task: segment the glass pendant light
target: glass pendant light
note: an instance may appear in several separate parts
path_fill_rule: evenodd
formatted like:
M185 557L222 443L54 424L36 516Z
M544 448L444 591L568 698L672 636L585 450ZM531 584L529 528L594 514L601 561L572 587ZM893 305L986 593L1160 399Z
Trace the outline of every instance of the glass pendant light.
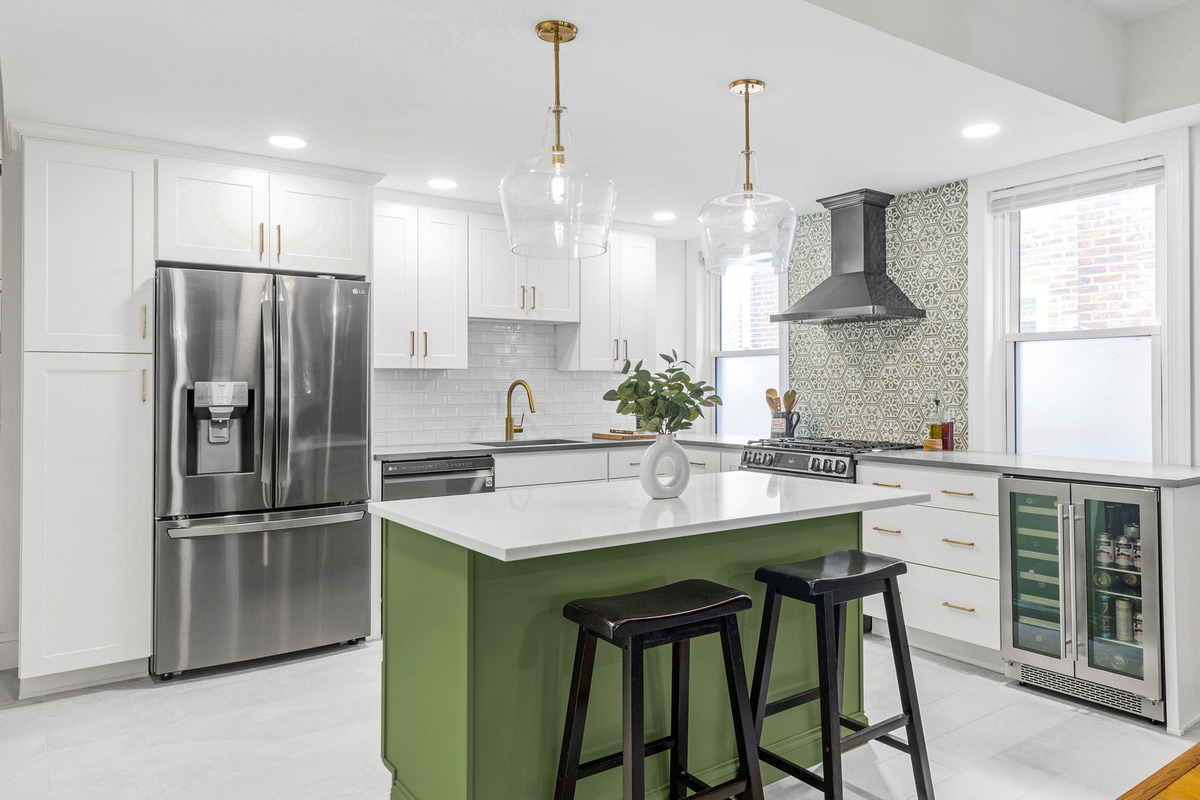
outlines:
M560 101L559 44L572 41L577 33L577 26L565 21L543 21L534 28L540 39L554 44L554 104L549 108L542 151L517 162L501 180L499 188L502 206L512 250L517 255L540 259L559 258L583 258L601 255L607 251L610 228L615 208L615 185L607 170L596 162L578 154L573 150L564 119L567 110Z
M757 178L756 154L750 149L750 97L763 91L766 83L756 79L741 79L732 82L729 87L733 93L743 96L745 113L745 147L739 156L737 183L741 184L741 189L714 198L703 207L698 218L705 268L709 273L723 275L730 266L769 267L777 274L786 270L793 243L796 224L795 209L784 197L754 189Z

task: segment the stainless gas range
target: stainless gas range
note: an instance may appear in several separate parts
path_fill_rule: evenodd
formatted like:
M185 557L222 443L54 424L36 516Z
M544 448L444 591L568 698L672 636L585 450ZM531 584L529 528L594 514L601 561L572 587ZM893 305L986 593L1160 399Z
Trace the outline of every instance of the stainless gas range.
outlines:
M746 445L741 462L742 469L823 479L853 482L855 478L855 454L891 450L919 449L919 445L892 442L848 440L828 438L792 437L753 440Z

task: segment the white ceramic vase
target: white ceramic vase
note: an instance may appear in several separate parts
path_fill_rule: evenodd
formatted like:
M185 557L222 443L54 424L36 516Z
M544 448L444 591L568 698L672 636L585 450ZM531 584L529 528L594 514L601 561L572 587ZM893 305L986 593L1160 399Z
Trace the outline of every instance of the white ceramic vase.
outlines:
M690 479L690 464L686 453L676 441L674 433L660 433L644 454L639 471L639 476L642 487L652 499L665 499L678 497L685 489Z

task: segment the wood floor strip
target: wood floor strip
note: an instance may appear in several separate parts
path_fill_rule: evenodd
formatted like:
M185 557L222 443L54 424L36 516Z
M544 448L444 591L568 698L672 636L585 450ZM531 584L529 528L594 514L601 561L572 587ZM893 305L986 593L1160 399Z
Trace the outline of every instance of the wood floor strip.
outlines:
M1197 744L1121 796L1116 800L1200 800L1200 744Z

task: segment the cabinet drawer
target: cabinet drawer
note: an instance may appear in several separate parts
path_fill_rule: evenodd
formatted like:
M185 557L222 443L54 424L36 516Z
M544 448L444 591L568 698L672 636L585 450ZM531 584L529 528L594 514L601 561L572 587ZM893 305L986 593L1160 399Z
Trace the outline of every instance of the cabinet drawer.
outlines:
M903 611L907 627L941 635L950 638L996 650L1000 648L999 581L915 564L910 564L908 572L899 578ZM875 595L864 599L864 613L880 618L885 618L882 596Z
M960 470L931 469L868 463L857 465L857 483L865 485L879 485L931 493L932 499L928 505L949 509L994 515L998 515L998 475Z
M996 516L954 511L926 506L911 505L862 512L863 549L918 564L995 579L999 579L999 522Z
M610 451L608 465L610 480L638 476L641 462L646 452L646 448L627 448ZM693 474L717 472L721 470L721 451L695 448L685 448Z
M552 453L504 454L495 456L495 483L497 488L534 485L591 481L605 481L608 477L608 460L605 452L564 452Z

